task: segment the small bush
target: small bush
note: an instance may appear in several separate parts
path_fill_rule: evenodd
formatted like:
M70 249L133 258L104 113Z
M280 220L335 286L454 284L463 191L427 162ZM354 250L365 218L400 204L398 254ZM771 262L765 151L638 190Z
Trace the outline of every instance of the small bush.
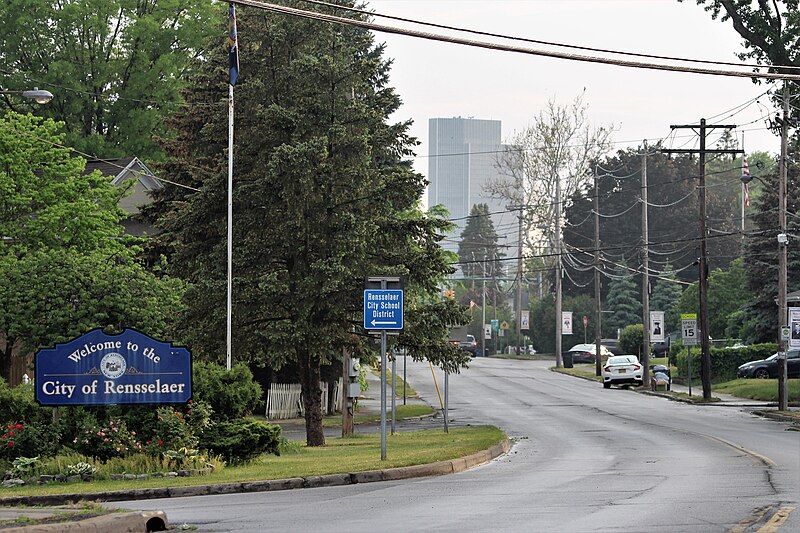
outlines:
M264 453L279 454L281 440L280 435L280 427L255 420L241 419L232 421L218 422L204 431L201 437L200 442L202 448L223 456L226 461L235 463L249 460Z
M48 456L54 455L58 449L60 435L55 429L48 425L43 425L39 423L21 422L10 422L3 425L0 434L0 458L9 461L19 457Z
M638 355L636 356L641 357L641 350L643 342L643 328L642 324L633 324L625 327L620 334L619 345L623 352L627 354Z
M73 441L73 447L79 452L102 460L106 460L116 457L125 457L143 451L143 447L137 438L136 433L129 430L124 419L109 420L106 425L92 425L84 429L82 433Z
M195 362L193 366L193 398L195 402L201 401L209 403L217 418L224 420L236 419L250 415L255 411L262 397L262 390L260 385L253 381L253 375L249 368L242 364L235 365L230 371L219 365L212 363Z

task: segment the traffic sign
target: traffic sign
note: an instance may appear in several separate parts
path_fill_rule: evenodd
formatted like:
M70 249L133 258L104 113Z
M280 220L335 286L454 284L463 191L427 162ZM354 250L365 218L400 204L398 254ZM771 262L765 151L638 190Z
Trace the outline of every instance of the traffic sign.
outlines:
M682 332L682 343L686 346L696 346L698 343L696 314L681 314Z
M391 289L366 289L364 292L364 319L363 328L370 330L399 330L403 329L403 315L404 311L403 306L403 290Z

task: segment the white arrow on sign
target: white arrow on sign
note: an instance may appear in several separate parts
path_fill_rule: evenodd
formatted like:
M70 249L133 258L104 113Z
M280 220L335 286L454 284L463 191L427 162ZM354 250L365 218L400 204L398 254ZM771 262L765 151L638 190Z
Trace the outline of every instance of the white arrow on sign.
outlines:
M379 325L397 325L397 322L395 321L384 322L372 320L370 324L374 326Z

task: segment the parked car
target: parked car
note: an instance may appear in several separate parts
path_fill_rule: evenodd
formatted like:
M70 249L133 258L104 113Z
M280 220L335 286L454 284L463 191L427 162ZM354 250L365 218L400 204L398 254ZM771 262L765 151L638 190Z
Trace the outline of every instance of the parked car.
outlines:
M470 334L466 335L466 339L459 342L459 349L470 353L474 357L480 356L480 350L477 342L474 336Z
M651 353L653 357L665 357L668 355L671 345L675 343L680 337L680 332L679 331L668 333L665 337L664 341L658 342L653 343Z
M618 339L601 339L601 345L606 347L613 355L624 355L624 351L619 347L619 343Z
M595 351L596 347L595 344L585 344L577 344L565 353L572 356L572 362L577 363L595 363ZM601 345L601 360L605 358L613 356L612 352L605 346Z
M643 368L636 355L610 356L601 370L604 388L610 388L612 384L620 385L623 384L633 384L641 386L643 383Z
M737 374L737 378L756 378L761 379L778 378L780 360L778 358L779 353L777 353L763 360L753 361L746 363L738 367ZM800 350L795 349L787 351L787 377L800 377Z

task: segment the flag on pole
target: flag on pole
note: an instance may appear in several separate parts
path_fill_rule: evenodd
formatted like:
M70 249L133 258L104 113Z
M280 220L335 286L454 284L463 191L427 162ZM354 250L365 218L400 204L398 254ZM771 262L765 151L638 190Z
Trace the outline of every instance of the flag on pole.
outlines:
M744 179L749 176L749 168L748 163L746 158L742 158L742 175L743 179L744 203L745 207L749 207L749 190L748 183L749 179Z
M228 40L229 62L229 82L231 86L235 86L239 72L238 42L236 20L235 6L233 3L229 3L229 9L228 13L229 21L229 35Z

